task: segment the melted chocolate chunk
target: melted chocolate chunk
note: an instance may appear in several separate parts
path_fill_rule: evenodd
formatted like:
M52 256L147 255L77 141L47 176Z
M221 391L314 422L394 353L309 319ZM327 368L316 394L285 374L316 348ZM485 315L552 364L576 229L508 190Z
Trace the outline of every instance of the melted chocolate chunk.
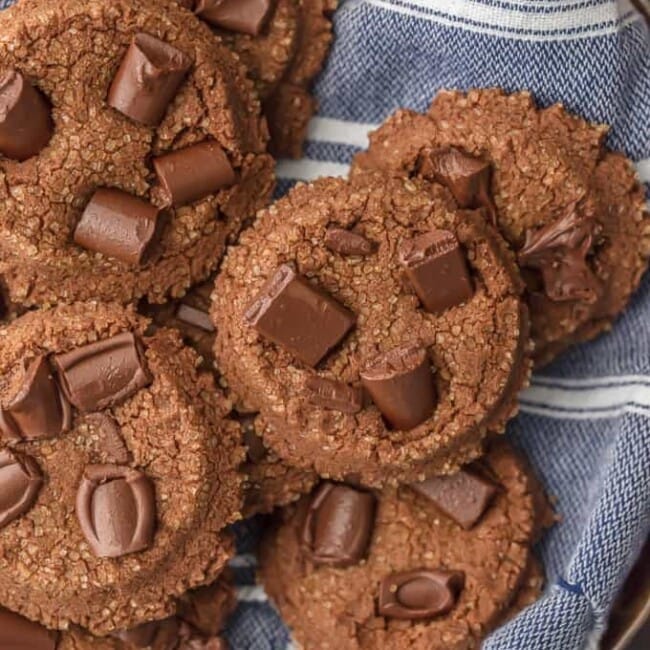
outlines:
M490 163L468 154L454 147L443 149L425 149L420 155L417 166L417 172L425 178L437 181L448 188L461 208L478 208L483 207L488 211L492 224L496 226L497 214L491 194L491 178L492 172Z
M235 183L236 177L234 170L221 146L212 140L184 148L154 159L153 163L155 171L168 203L177 207L200 200L218 191Z
M375 249L374 243L357 233L340 228L331 227L326 230L325 243L326 247L334 252L344 256L367 256L372 254Z
M108 413L99 412L88 415L85 419L85 421L90 430L90 435L97 439L97 447L103 463L126 464L132 462L132 456L127 447L118 424Z
M305 387L306 395L309 402L317 406L346 413L353 414L359 412L363 406L363 393L360 387L353 386L339 381L316 376L311 376L306 379Z
M185 303L181 303L178 307L175 315L178 320L184 323L198 328L206 332L215 332L215 328L208 313L202 310Z
M292 354L307 365L314 366L339 344L355 323L355 316L331 297L315 287L304 278L298 275L290 265L286 264L279 267L246 311L245 318L248 323L256 328L259 333Z
M466 262L458 241L453 233L443 230L434 230L410 240L401 242L399 252L400 260L405 269L409 281L427 311L438 314L450 308L466 302L473 296L473 289Z
M376 499L373 494L344 485L327 482L322 484L311 501L304 524L302 534L302 548L314 563L342 567L356 564L366 556L374 526L376 506Z
M399 430L408 430L417 426L431 417L436 405L436 392L429 360L425 349L418 346L405 345L381 354L374 358L360 374L364 386L383 415L393 427Z
M199 17L213 25L224 29L256 36L260 34L267 20L273 5L272 0L197 0L195 12Z
M127 193L114 189L101 189L96 191L84 211L73 233L73 239L76 244L86 249L114 258L132 266L144 266L156 257L166 220L164 213L151 204Z
M26 367L21 387L4 409L0 409L0 432L7 438L13 440L32 440L56 436L70 429L72 420L72 413L70 405L53 376L46 356L41 355L30 362Z
M445 614L453 609L464 586L464 573L456 571L449 571L420 569L422 570L406 571L392 574L384 579L380 586L378 610L380 616L410 620L427 619Z
M192 64L190 57L168 44L148 34L140 33L135 35L112 83L108 97L108 104L136 122L155 127L161 122L171 101L177 92Z
M9 70L0 75L0 154L12 159L22 162L38 154L50 141L53 131L53 126L50 114L50 109L42 94L29 83L21 73L15 70Z
M82 480L77 496L76 509L79 523L91 549L96 556L113 558L140 551L150 547L153 542L156 517L156 503L153 483L141 472L127 467L115 465L90 465L85 468Z
M86 413L112 407L123 402L139 390L150 383L151 379L145 364L138 340L132 332L124 332L113 337L85 345L68 352L54 356L53 361L58 370L62 387L69 401L82 412Z
M58 642L58 633L48 630L40 624L31 621L19 615L0 607L0 647L4 650L55 650Z
M546 295L553 301L571 301L575 300L591 303L596 302L602 293L602 286L588 264L587 257L592 248L594 237L598 230L598 224L591 219L580 217L575 206L571 206L561 218L535 231L529 230L526 234L526 241L519 253L519 261L522 266L538 269L542 275Z
M447 476L434 477L421 482L412 484L411 488L434 503L439 509L465 529L470 529L478 523L498 492L498 488L495 484L469 469L463 469L453 475Z
M7 449L2 449L0 453L0 530L16 519L22 516L33 507L43 483L43 476L40 468L34 459L30 456Z

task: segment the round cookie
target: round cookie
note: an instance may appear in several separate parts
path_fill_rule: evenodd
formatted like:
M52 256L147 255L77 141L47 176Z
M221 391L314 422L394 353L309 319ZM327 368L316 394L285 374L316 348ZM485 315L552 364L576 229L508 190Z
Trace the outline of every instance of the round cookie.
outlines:
M427 115L400 109L371 136L369 151L357 155L352 171L374 169L433 178L452 186L460 205L484 204L517 255L527 284L536 362L542 365L573 343L587 340L608 329L638 285L650 254L650 218L645 208L645 197L632 165L623 155L607 151L602 144L608 127L590 124L566 111L560 103L540 110L527 91L508 95L496 88L466 92L443 91L435 98Z
M189 286L207 278L217 265L228 240L236 236L244 221L267 202L273 188L273 160L265 152L267 130L254 91L241 65L226 47L217 43L209 29L176 4L162 0L95 1L67 0L54 4L28 0L0 14L0 49L4 70L10 71L10 83L0 82L3 101L11 101L18 89L24 89L16 112L35 94L48 113L25 133L33 136L38 125L51 131L48 143L25 161L8 155L1 133L10 123L0 124L0 175L3 179L0 196L0 270L14 302L28 306L93 299L127 302L145 295L151 302L163 302L167 296L182 296Z
M517 394L529 374L527 312L520 300L521 279L504 243L479 212L458 211L443 186L372 174L352 180L324 179L297 188L264 212L225 257L213 294L212 317L217 330L215 353L223 381L251 409L259 410L267 424L264 442L289 463L335 478L350 476L367 484L382 484L390 479L413 480L422 473L447 473L481 454L481 444L488 431L500 431L517 407ZM426 247L423 264L406 268L400 259L405 246L407 259L412 259L410 247L433 236L443 238ZM423 287L446 287L431 296L425 309L408 273ZM361 385L372 394L373 405L365 397ZM422 285L422 273L433 274ZM405 372L395 370L400 364L409 366Z
M459 475L438 478L419 486L419 493L409 487L387 488L377 496L340 484L324 483L310 502L309 497L287 510L282 525L270 534L262 550L260 574L265 586L301 646L315 650L334 648L342 650L422 648L435 649L478 648L480 641L517 603L522 586L528 592L531 575L531 546L537 531L536 499L532 493L534 480L515 452L503 441L498 441L479 466L463 470Z
M242 441L247 451L246 460L240 469L246 477L244 515L249 516L259 513L268 513L277 507L287 505L309 491L319 479L313 471L291 466L264 445L261 433L266 426L258 415L245 413L245 405L239 404L237 399L231 395L236 405L229 417L241 428ZM213 353L215 330L209 317L210 299L213 283L208 282L194 288L181 300L158 306L144 306L145 313L151 316L157 325L173 327L179 330L185 343L192 346L201 356L203 368L212 370L219 382L219 373L215 365ZM244 409L241 413L236 409Z
M98 635L168 616L175 609L175 599L189 589L213 581L234 553L233 540L223 528L241 517L242 477L237 470L244 456L237 427L224 418L229 409L208 373L197 373L198 357L171 328L147 334L148 321L119 305L88 302L28 313L0 330L0 462L4 496L0 510L0 589L2 605L51 627L62 629L76 623Z
M301 157L309 120L318 108L309 87L322 68L332 41L331 15L338 4L338 0L230 0L220 3L209 0L188 0L188 6L193 7L196 14L214 27L215 31L239 56L247 68L263 102L271 134L270 150L277 157Z

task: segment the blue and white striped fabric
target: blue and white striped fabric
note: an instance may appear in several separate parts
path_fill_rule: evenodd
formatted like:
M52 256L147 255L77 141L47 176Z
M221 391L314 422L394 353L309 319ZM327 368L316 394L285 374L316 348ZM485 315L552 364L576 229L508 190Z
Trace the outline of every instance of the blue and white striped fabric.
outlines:
M322 175L346 175L353 154L367 145L367 132L401 105L424 111L438 89L500 86L510 91L529 88L542 106L559 101L588 119L613 125L608 144L635 159L642 181L650 183L650 34L644 20L627 0L344 0L335 16L336 40L328 65L317 86L321 114L312 121L305 159L279 163L280 193L298 179L309 180ZM567 650L597 647L613 600L650 529L650 279L647 275L633 302L610 335L574 349L536 376L522 398L522 414L509 426L509 438L526 451L550 493L558 496L563 522L548 533L538 549L549 579L545 597L490 637L483 646L490 650ZM237 526L241 552L233 564L238 581L240 605L226 634L233 650L286 650L291 647L290 635L256 583L254 547L263 523L260 519ZM11 2L0 0L0 8Z
M367 145L367 133L399 106L425 110L438 89L500 86L509 91L530 89L541 106L559 101L590 120L612 124L609 146L622 150L635 161L642 180L650 183L650 36L647 24L629 2L610 0L346 0L335 15L336 41L327 67L316 87L321 113L312 122L304 160L280 162L281 194L297 179L310 180L322 175L346 175L353 155ZM483 643L488 650L569 650L596 647L606 625L612 602L650 529L650 278L648 274L630 307L609 335L574 349L536 376L522 398L522 414L509 426L509 437L526 451L550 493L558 496L563 522L549 533L538 548L549 578L545 597ZM244 601L228 632L235 649L284 650L290 638L260 590L244 588ZM243 526L244 538L254 539L254 528ZM251 569L237 569L245 577L254 578Z

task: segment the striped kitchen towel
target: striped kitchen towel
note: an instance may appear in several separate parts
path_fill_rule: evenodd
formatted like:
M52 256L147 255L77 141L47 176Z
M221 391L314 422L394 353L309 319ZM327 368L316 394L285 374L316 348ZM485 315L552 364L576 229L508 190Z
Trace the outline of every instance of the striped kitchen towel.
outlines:
M633 158L643 181L650 182L650 35L647 23L630 2L622 0L346 0L335 15L336 41L327 67L316 87L321 110L312 123L304 160L279 162L280 194L298 179L310 180L322 175L346 175L353 155L367 146L367 133L400 106L425 111L438 89L500 86L509 91L530 89L541 106L559 102L590 120L613 125L607 144ZM626 313L617 322L612 333L574 349L533 378L532 385L522 396L522 414L509 426L509 437L527 452L550 494L558 495L562 523L548 533L538 548L549 578L545 597L483 643L488 650L568 650L598 647L612 603L650 528L650 278L648 274ZM260 522L239 526L242 550L250 552L237 558L241 604L227 634L235 649L286 650L291 638L259 587L254 587L254 544Z

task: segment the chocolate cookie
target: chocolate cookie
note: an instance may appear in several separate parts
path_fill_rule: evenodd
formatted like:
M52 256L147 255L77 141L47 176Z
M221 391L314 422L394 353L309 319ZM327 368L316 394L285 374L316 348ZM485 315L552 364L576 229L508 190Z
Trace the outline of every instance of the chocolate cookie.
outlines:
M135 650L139 648L150 648L154 650L226 650L226 644L220 636L227 619L236 607L236 596L227 571L213 584L189 592L180 599L177 615L162 620L146 623L126 631L117 631L106 637L95 637L79 628L60 633L49 631L44 627L6 609L0 608L0 648L29 648L33 650Z
M207 22L239 56L248 69L263 102L271 133L271 150L277 157L300 157L309 121L316 109L316 103L309 91L311 84L322 68L332 41L331 13L336 9L339 0L187 0L186 5L194 9L197 16Z
M378 495L343 484L324 482L311 497L288 509L283 522L262 547L261 576L267 590L300 645L313 650L336 648L343 650L420 648L448 650L478 647L481 639L515 606L525 604L532 591L539 593L539 580L535 581L531 549L540 515L533 492L535 480L517 454L503 441L498 442L479 465L466 468L456 475L440 477L416 486L386 489ZM521 587L527 589L519 601Z
M264 435L265 443L288 462L337 479L350 475L370 484L381 484L389 479L414 480L420 473L447 473L481 454L481 443L488 431L500 431L516 409L518 392L529 374L527 312L520 300L521 284L514 260L495 231L477 211L457 211L447 190L440 185L370 174L348 183L341 179L324 179L299 187L259 216L225 258L213 295L212 317L217 329L215 352L224 381L251 408L259 410L269 426Z
M223 418L229 410L208 373L197 373L198 355L183 345L176 331L161 329L147 336L147 321L115 304L82 303L29 313L0 330L0 483L0 584L1 604L51 628L64 628L73 623L100 634L170 615L177 595L214 579L234 552L232 538L223 528L241 516L242 479L237 470L244 457L237 428Z
M314 472L306 469L293 467L264 445L261 433L266 426L257 414L242 414L236 409L245 409L235 396L230 395L236 405L229 416L241 429L242 441L247 450L246 460L240 469L246 477L244 516L273 511L275 507L287 505L309 491L319 479ZM215 335L215 329L210 319L210 295L214 285L210 281L192 289L183 299L159 306L142 306L146 313L151 315L157 325L173 327L179 330L185 342L195 348L202 358L202 367L213 371L219 381L219 373L215 365L213 351Z
M9 108L0 124L0 172L4 178L0 192L0 271L15 302L30 305L98 299L126 302L145 295L152 303L183 294L189 286L207 278L217 265L227 240L236 235L244 220L266 203L273 187L273 160L264 152L267 134L259 103L241 65L227 48L216 42L209 29L176 4L162 0L85 1L63 0L54 4L38 0L28 0L0 14L0 103ZM29 112L29 124L16 123Z
M397 111L371 138L369 152L357 155L353 170L375 169L434 179L448 186L461 207L484 207L488 219L493 220L517 254L527 284L536 362L543 365L571 344L592 338L608 329L638 285L650 254L650 217L645 209L645 198L631 163L620 154L607 151L602 143L608 127L590 124L566 111L560 104L538 110L528 92L509 95L497 89L462 92L444 90L435 98L427 116L406 110Z

